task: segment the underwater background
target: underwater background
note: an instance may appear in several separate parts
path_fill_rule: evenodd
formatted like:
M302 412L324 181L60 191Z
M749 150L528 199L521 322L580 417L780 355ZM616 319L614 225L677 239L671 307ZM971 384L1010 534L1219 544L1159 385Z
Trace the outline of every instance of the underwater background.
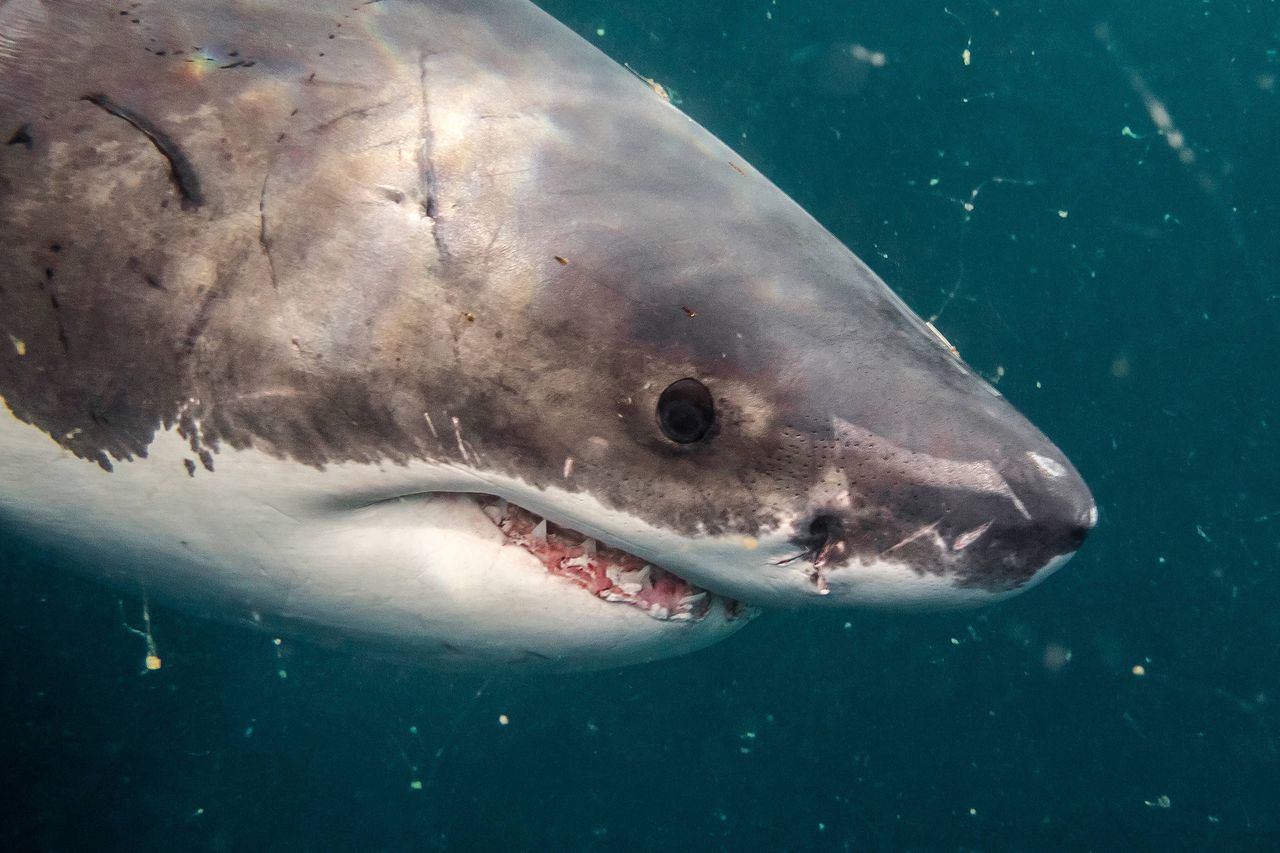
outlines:
M1280 850L1280 223L1280 5L1266 0L1135 0L1128 2L781 0L544 0L543 7L636 72L663 84L687 113L730 143L859 254L1071 457L1099 499L1101 522L1075 560L1041 587L994 608L956 613L769 612L734 638L692 657L573 677L437 673L149 608L162 669L146 671L140 600L82 579L8 539L0 540L0 850L800 850Z

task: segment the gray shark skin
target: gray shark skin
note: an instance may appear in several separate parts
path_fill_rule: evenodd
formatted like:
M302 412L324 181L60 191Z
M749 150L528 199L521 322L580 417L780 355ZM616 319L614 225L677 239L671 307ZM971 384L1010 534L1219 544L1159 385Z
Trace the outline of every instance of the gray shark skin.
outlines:
M423 656L583 667L646 660L699 647L735 631L758 606L952 606L996 600L1026 588L1066 562L1097 519L1092 496L1066 456L936 338L866 265L737 155L626 71L524 0L383 0L379 2L0 0L0 159L0 391L8 424L0 431L0 516L115 577L271 623L308 626L419 649ZM681 591L688 609L648 595L651 572L565 577L562 559L587 567L597 548L658 567ZM506 579L522 571L542 585L503 601Z

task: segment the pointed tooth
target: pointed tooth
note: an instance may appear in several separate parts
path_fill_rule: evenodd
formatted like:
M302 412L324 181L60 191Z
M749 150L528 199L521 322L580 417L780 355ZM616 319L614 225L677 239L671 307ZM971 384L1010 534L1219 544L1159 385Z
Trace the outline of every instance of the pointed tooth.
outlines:
M498 499L497 503L497 507L502 516L504 517L508 514L509 508L509 502L504 499Z
M547 540L547 522L545 518L540 520L538 524L534 529L532 533L532 537L537 540L545 543Z
M651 584L652 578L652 566L647 564L638 572L634 573L636 577L632 578L643 585L647 585Z
M708 597L707 591L703 591L698 593L687 595L681 599L680 604L683 606L688 606L690 607L700 602Z
M482 508L483 513L495 524L500 524L503 517L498 508L493 505L487 505Z
M618 588L624 593L631 596L638 595L642 589L641 583L623 582L617 583Z
M597 542L592 538L588 538L583 541L582 546L586 555L590 557L596 556L597 552Z
M692 621L693 615L688 612L678 612L669 616L669 621Z
M617 566L613 565L606 565L605 570L605 575L613 584L618 585L621 583L621 578L622 576Z
M662 620L666 620L670 618L670 610L666 607L661 605L657 605L649 609L648 613L654 618Z

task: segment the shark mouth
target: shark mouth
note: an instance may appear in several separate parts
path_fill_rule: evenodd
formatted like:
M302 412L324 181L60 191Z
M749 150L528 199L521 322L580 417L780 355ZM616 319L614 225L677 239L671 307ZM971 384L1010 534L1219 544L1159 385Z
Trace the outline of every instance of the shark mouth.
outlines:
M501 498L485 495L479 498L480 508L512 545L522 548L537 558L551 575L568 580L590 594L606 602L635 607L656 620L696 622L705 619L719 602L727 620L749 615L749 608L739 601L715 594L627 552L606 546L575 531L553 524L546 519Z

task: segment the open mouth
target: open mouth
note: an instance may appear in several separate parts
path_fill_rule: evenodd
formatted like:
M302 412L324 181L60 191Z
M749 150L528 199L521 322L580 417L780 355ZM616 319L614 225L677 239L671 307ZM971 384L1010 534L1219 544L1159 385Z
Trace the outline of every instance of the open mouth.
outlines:
M638 608L654 619L665 621L699 621L711 614L718 602L728 620L748 615L748 608L739 601L715 594L625 551L605 546L577 532L551 523L546 519L498 497L479 495L479 506L511 544L522 548L538 558L550 574L566 579L590 594L606 602Z

